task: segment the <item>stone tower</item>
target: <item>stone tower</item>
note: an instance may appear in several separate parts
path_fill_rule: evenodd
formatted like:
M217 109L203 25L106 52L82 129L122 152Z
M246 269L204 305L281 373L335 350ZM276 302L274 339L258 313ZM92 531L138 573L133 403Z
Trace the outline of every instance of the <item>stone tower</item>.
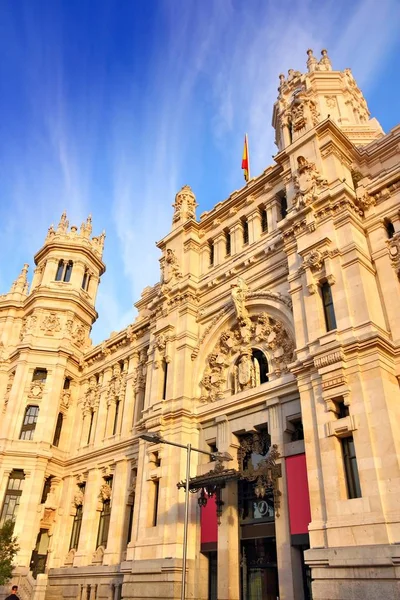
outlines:
M75 409L71 406L78 391L78 382L83 352L90 344L90 329L97 316L95 301L100 277L105 270L102 257L105 234L91 238L92 225L90 216L79 229L73 225L70 229L65 212L55 230L51 225L43 246L35 256L36 267L30 291L27 278L28 264L24 267L8 293L0 297L0 414L0 435L5 453L11 445L14 456L2 480L3 488L8 485L8 477L20 476L24 492L19 509L20 520L14 529L22 548L34 548L37 531L41 537L37 542L41 548L49 544L59 481L57 473L61 476L60 465L52 467L52 460L67 450L72 429L73 414ZM34 529L26 527L24 516L28 514L30 503L40 504L40 498L43 492L43 482L48 480L50 505L43 502L44 512L37 517L40 521ZM27 567L31 559L30 552L20 554L19 564ZM15 467L23 463L27 467L20 471Z
M304 134L326 119L331 119L346 135L349 140L357 146L365 145L384 135L383 131L379 123L375 118L371 119L366 101L349 68L342 71L334 71L326 50L321 51L322 56L320 62L315 58L312 49L308 49L307 72L303 74L290 68L287 78L281 73L278 99L274 106L272 123L276 132L276 143L280 151L292 144Z

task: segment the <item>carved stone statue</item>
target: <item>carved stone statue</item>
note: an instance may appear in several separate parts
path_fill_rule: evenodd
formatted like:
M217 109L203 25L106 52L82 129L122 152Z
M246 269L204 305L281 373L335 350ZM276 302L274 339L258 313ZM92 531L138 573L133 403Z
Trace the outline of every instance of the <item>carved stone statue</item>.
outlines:
M307 52L308 58L307 63L307 67L309 72L312 72L318 69L318 62L317 58L313 55L313 50L308 48Z
M161 283L167 285L173 282L173 280L182 277L181 271L179 265L178 260L173 249L167 249L161 275Z
M328 56L326 48L321 51L322 58L320 59L319 66L319 70L321 70L332 71L332 67L331 62Z
M323 187L327 186L327 182L319 173L314 163L310 162L302 156L297 157L298 166L297 173L294 177L294 185L296 193L294 208L297 210L312 203L317 198Z
M238 319L248 318L248 313L245 304L246 296L249 289L243 278L239 277L236 284L232 284L231 289L231 294L233 303L235 307L236 313Z
M235 366L236 383L235 387L237 392L241 391L255 387L255 369L254 364L252 360L251 353L246 352L240 357L239 362L237 366Z

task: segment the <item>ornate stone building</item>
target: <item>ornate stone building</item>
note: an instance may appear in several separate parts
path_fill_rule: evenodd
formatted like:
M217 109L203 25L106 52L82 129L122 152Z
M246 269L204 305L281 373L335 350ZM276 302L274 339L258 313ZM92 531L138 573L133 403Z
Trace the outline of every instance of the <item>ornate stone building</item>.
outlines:
M69 226L64 213L56 230L51 226L43 246L35 256L35 273L29 290L26 264L9 292L0 298L0 521L13 518L20 545L15 573L22 599L110 600L155 598L179 599L181 590L185 491L176 485L185 479L186 452L166 444L150 444L139 437L146 431L213 453L230 453L230 462L192 452L188 547L187 597L196 600L307 600L400 597L400 126L385 135L376 119L370 119L367 104L349 69L334 71L325 49L319 62L309 49L306 74L290 70L287 78L282 75L273 114L278 152L271 167L196 220L196 197L187 185L176 195L171 230L160 242L161 282L142 291L135 322L95 347L90 344L90 329L97 316L95 302L98 284L105 267L102 261L104 235L93 237L90 217L79 229Z

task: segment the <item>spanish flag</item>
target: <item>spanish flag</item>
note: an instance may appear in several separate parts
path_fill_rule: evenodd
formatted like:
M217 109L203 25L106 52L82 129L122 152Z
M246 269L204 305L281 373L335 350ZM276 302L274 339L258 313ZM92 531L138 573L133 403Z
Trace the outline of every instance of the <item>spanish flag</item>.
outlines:
M250 178L250 166L249 159L248 142L247 133L245 136L243 153L242 160L242 167L241 167L244 172L244 178L246 182L248 182Z

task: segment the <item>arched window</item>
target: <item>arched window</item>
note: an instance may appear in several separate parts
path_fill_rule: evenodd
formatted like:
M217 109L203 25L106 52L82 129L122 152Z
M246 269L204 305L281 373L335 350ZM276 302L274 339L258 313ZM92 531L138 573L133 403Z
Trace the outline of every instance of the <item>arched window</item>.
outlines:
M87 291L89 286L90 278L89 270L86 267L84 274L81 287L82 287L83 290Z
M68 262L65 269L63 280L65 282L69 282L71 277L73 265L73 263L72 261L68 261Z
M73 263L71 260L67 262L66 262L62 259L61 259L58 264L57 270L55 278L56 281L69 282L71 277L73 265Z
M58 264L55 280L58 281L62 281L63 277L64 269L64 260L60 260Z
M19 440L32 440L34 435L35 430L39 412L39 407L30 405L26 407L25 413L24 420L22 425Z
M259 375L259 383L262 384L268 382L268 371L269 371L267 358L261 350L257 349L252 349L252 360L256 370Z

